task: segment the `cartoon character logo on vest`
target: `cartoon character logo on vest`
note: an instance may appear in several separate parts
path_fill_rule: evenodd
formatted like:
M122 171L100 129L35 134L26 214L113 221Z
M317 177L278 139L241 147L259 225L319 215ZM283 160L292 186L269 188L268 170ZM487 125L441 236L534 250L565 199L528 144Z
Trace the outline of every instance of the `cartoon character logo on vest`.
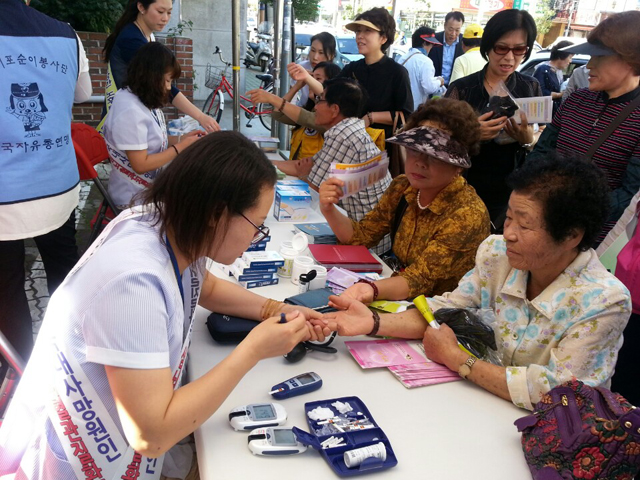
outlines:
M40 125L47 118L43 113L49 111L44 103L42 94L40 91L37 83L11 83L10 108L5 109L17 118L22 121L24 129L26 133L25 137L32 137L39 136Z

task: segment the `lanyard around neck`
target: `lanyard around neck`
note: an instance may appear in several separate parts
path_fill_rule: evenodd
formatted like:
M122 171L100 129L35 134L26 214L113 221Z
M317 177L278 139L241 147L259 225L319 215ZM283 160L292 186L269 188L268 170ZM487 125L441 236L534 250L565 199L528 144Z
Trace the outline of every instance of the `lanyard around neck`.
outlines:
M182 276L179 270L177 259L175 255L174 251L169 241L167 236L165 234L165 237L167 248L174 271L178 285L183 304L184 306L184 291L182 283Z

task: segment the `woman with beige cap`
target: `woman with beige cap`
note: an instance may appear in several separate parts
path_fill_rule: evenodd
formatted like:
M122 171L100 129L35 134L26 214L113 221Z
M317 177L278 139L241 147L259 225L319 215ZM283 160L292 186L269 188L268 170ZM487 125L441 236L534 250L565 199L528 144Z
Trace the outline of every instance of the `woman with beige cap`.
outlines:
M385 8L374 8L358 15L353 22L346 24L345 28L355 32L358 50L365 58L350 63L343 68L341 76L357 80L367 93L369 98L362 116L366 126L385 130L385 139L393 136L394 119L402 112L405 119L413 110L413 101L408 73L405 68L384 54L395 39L395 21ZM289 72L295 80L303 80L309 73L290 64ZM322 93L322 85L314 85L309 81L310 88L318 95ZM393 157L389 163L393 165Z

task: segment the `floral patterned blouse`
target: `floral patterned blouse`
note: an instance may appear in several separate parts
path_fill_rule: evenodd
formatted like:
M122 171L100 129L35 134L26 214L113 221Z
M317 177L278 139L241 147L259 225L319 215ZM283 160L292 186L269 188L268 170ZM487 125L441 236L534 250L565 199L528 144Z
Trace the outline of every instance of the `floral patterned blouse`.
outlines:
M474 308L491 308L497 317L492 325L499 353L506 368L507 385L513 402L517 406L531 410L544 394L552 388L574 377L591 386L608 386L615 367L618 352L623 342L622 333L631 312L630 296L626 287L603 267L593 249L582 253L541 293L530 302L526 297L528 272L512 268L506 256L506 246L502 236L489 236L478 249L475 268L465 275L455 291L428 300L433 311L445 307Z
M410 298L421 294L434 295L453 290L462 276L473 267L477 248L490 233L488 212L473 188L468 185L463 177L457 177L441 191L424 211L417 207L417 190L411 187L405 174L394 179L380 199L377 206L358 222L352 221L354 235L349 243L353 245L365 245L370 248L376 245L392 228L400 199L403 195L407 203L407 208L398 227L392 249L394 253L406 267L399 275L406 279L409 286Z

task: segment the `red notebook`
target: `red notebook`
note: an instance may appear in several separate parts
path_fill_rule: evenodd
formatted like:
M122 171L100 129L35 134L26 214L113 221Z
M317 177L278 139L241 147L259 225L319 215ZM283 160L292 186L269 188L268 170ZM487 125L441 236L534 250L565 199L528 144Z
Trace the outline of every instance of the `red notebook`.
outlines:
M377 261L365 246L337 245L309 244L309 249L317 262L322 265L328 268L337 267L345 268L355 272L374 272L381 273L383 268L380 262Z

